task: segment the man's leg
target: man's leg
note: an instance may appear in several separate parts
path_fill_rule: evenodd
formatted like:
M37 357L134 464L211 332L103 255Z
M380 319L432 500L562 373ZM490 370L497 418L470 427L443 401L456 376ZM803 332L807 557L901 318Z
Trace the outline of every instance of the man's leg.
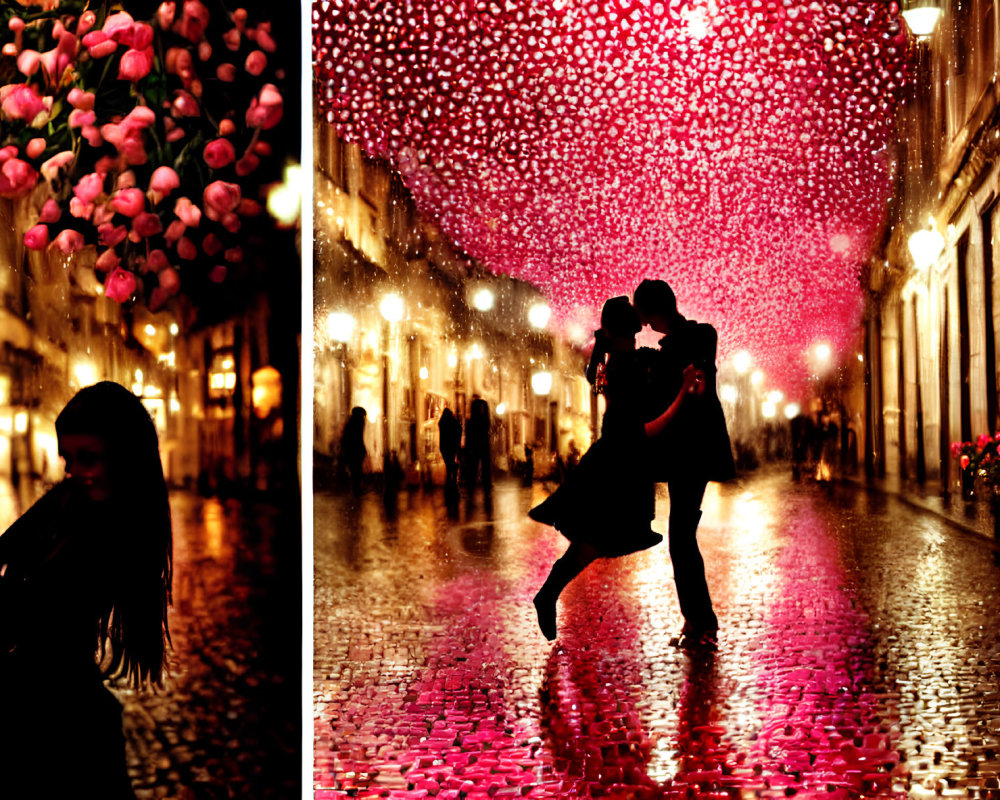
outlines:
M713 609L706 580L704 562L697 543L697 529L701 516L700 508L707 482L699 479L680 479L668 483L670 506L668 534L670 552L680 608L685 620L685 631L695 634L717 631L718 622Z

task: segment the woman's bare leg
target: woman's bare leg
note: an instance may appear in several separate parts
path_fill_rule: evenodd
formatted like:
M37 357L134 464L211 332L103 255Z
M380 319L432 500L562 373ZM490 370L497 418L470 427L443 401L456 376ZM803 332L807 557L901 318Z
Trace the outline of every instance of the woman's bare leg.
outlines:
M599 556L596 550L590 543L572 542L563 555L553 565L545 581L533 600L538 617L539 627L548 641L554 640L557 634L556 623L556 602L563 589L593 561Z

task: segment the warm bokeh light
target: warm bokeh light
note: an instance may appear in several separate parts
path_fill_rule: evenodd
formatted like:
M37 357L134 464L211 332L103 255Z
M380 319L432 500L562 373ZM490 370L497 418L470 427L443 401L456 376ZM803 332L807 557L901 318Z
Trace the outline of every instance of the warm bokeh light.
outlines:
M733 366L737 373L742 375L748 373L753 363L753 359L749 352L742 350L737 352L733 356Z
M336 342L343 343L350 341L354 330L355 322L353 316L345 312L331 312L327 317L327 332L330 339Z
M542 329L547 326L551 317L551 309L546 303L535 303L528 308L528 319L531 326L538 329Z
M484 312L492 310L495 303L495 294L491 289L484 287L480 287L474 291L472 299L473 307L478 310Z
M540 396L544 396L550 393L552 386L552 376L550 372L544 371L540 371L532 373L531 380L531 386L534 393Z
M397 294L388 294L383 297L379 306L381 314L385 320L391 323L395 323L401 321L404 315L404 302L402 297Z

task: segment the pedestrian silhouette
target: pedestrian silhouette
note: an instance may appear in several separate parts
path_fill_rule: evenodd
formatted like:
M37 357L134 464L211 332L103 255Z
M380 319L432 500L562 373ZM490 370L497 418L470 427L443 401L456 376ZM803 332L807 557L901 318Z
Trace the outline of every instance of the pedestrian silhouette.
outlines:
M697 543L697 530L701 517L701 505L708 481L726 481L735 477L735 464L724 415L716 390L716 369L717 333L711 325L686 319L678 312L675 296L668 284L661 280L643 280L635 290L633 301L641 321L664 335L657 350L646 350L649 360L646 418L656 413L676 396L682 384L686 367L691 364L703 373L704 383L696 397L679 409L676 420L653 441L649 449L649 475L652 480L667 483L670 500L668 529L669 547L680 608L685 621L681 639L682 645L714 645L718 627L707 584L703 559Z
M446 489L450 487L457 487L458 477L458 457L462 433L462 423L455 415L450 408L446 407L442 412L438 423L439 435L439 447L445 466L445 481Z
M166 614L171 595L172 543L170 513L154 424L138 398L115 383L103 382L84 389L71 399L56 420L56 434L67 474L0 537L0 684L3 688L0 721L0 797L43 797L44 787L53 785L53 766L90 795L103 798L134 798L126 770L121 706L104 685L105 678L119 678L136 689L160 682L169 638Z
M595 559L622 556L642 550L661 542L663 537L649 529L654 515L654 494L645 459L648 436L664 429L697 381L696 369L688 372L674 403L656 420L644 425L642 411L646 372L635 348L635 335L640 329L639 318L626 297L608 299L602 310L600 331L595 333L595 346L587 372L588 380L601 386L607 401L600 438L589 448L568 478L552 495L529 512L531 519L556 527L571 543L563 555L554 563L544 583L533 600L542 632L550 641L556 637L556 603L563 589Z
M341 463L348 473L350 478L352 490L355 495L360 495L362 490L363 470L367 449L364 443L364 432L367 413L363 407L354 407L343 431L340 452Z
M470 415L465 427L465 477L467 486L470 490L475 486L477 475L481 475L482 485L485 493L489 494L492 488L490 433L490 415L487 401L478 396L473 398L470 407Z

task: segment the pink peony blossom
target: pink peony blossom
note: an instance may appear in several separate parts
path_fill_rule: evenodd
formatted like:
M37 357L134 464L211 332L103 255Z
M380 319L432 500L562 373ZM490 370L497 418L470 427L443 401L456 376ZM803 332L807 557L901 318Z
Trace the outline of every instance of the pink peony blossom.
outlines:
M86 202L77 197L71 197L69 205L70 215L76 218L89 220L95 209L95 204Z
M120 59L118 76L119 80L126 80L134 82L146 77L151 71L153 59L153 51L151 47L141 50L132 48L126 51Z
M181 197L177 199L174 208L174 214L182 221L185 226L195 228L199 226L201 217L201 209L195 205L186 197Z
M81 37L90 31L96 23L96 13L91 10L87 10L81 15L77 25L76 36Z
M16 64L19 71L27 77L33 76L42 65L41 59L41 55L38 51L30 49L23 49L17 56Z
M242 199L240 185L221 181L214 181L206 186L203 193L203 207L206 214L212 220L219 221L224 214L234 211Z
M96 119L96 111L79 109L74 108L69 114L68 123L70 128L75 128L87 126L94 126Z
M68 92L67 100L74 108L86 111L94 108L96 98L94 93L85 91L77 87L75 87Z
M258 96L253 99L246 113L246 122L248 126L265 130L273 128L280 122L283 111L283 99L277 87L269 83L263 86Z
M72 229L63 229L56 237L51 244L65 254L70 254L80 251L84 246L84 240L81 233Z
M39 217L39 222L46 223L51 223L56 222L60 219L62 212L57 202L52 198L48 198L43 205Z
M157 23L162 30L166 30L173 24L176 12L176 3L171 0L168 2L162 2L159 6L156 13Z
M220 221L221 225L229 232L235 234L241 229L241 220L239 215L233 212L230 212L223 215Z
M250 152L248 152L236 163L235 170L238 176L244 177L250 174L259 166L260 160L257 156Z
M92 224L97 228L104 224L113 222L115 212L108 203L96 205L92 219Z
M32 250L43 250L49 245L49 236L48 227L43 224L36 224L27 230L24 235L23 239L25 247Z
M166 69L169 74L175 74L181 78L183 85L187 88L196 76L193 65L193 60L189 49L178 47L172 47L167 50L164 61Z
M58 41L54 48L41 54L40 59L43 67L52 83L56 84L60 82L63 75L68 67L73 64L77 56L78 44L76 36L62 27L61 23L56 22L53 32Z
M92 125L86 125L81 128L81 134L86 140L90 146L96 148L101 146L105 142L98 128Z
M119 173L115 181L115 189L120 190L132 188L135 188L137 184L136 176L134 171L130 169Z
M104 294L110 299L122 303L129 299L135 291L136 287L136 283L135 276L130 272L119 267L115 267L113 271L108 275L105 281Z
M168 226L164 234L164 238L167 243L172 245L179 239L182 237L186 229L185 224L180 220L173 220Z
M111 201L111 204L115 211L129 217L134 217L143 211L145 207L145 197L143 191L137 188L128 188L116 192Z
M185 260L192 260L196 258L198 254L197 248L193 241L186 236L182 236L177 242L176 246L176 250L179 257Z
M235 151L231 142L224 138L219 138L208 143L205 147L203 153L203 157L207 165L213 169L220 169L232 163L235 157Z
M175 91L175 98L172 104L172 113L174 117L195 117L200 116L201 110L197 100L189 92L182 90Z
M240 30L236 27L232 27L223 34L223 39L227 49L233 52L239 50L242 38Z
M202 249L208 256L215 256L224 249L224 244L214 233L210 233L202 240Z
M276 42L271 35L271 23L268 21L263 21L257 25L254 38L259 47L270 53L274 53L277 48Z
M244 64L245 71L254 76L258 76L266 69L267 63L267 58L264 52L260 50L253 50L247 57Z
M209 280L215 283L222 283L225 279L227 272L227 266L219 264L214 266L209 272L208 275Z
M236 67L231 63L226 62L219 64L216 70L216 76L220 81L227 82L233 82L237 76Z
M122 11L108 16L105 21L102 30L107 36L122 44L131 47L133 42L135 23L133 18L128 12Z
M156 120L156 112L147 106L141 105L137 105L123 118L120 124L125 131L130 132L143 130L154 124Z
M197 42L201 40L210 19L209 10L198 0L184 0L181 19L174 24L173 31L192 42Z
M114 247L125 239L128 234L128 228L124 225L120 225L116 226L110 223L103 223L97 227L99 243L108 247Z
M0 163L0 196L12 198L25 195L33 189L38 180L38 173L29 163L17 158L9 158Z
M43 138L40 137L29 140L25 147L25 151L29 158L36 159L40 157L44 152L47 146L47 141Z
M210 60L213 50L211 44L204 38L198 45L198 59L203 62Z
M175 268L169 267L165 267L158 275L159 286L164 289L170 295L176 294L180 287L180 278Z
M150 179L149 195L151 200L154 205L158 204L163 198L167 196L180 185L180 180L175 170L168 166L159 166L153 173Z
M95 268L103 272L109 272L116 268L120 263L120 259L114 249L110 248L103 251L96 260L95 264Z
M0 110L6 118L23 120L33 127L41 127L48 122L49 116L53 101L52 97L42 97L34 87L27 84L8 84L0 88Z
M167 255L163 249L154 249L148 254L146 265L148 269L154 272L159 272L164 268L170 266Z
M152 27L146 23L136 23L133 30L133 39L131 45L135 50L144 50L152 46L154 39L154 32Z
M91 57L97 59L107 57L116 51L118 47L118 42L111 38L103 31L91 31L82 37L81 42L88 50Z
M74 187L74 195L85 202L94 202L103 190L104 180L104 176L95 172L83 176Z
M163 230L162 222L157 214L149 212L144 212L139 214L134 218L132 226L132 233L138 238L132 240L137 241L161 233Z

